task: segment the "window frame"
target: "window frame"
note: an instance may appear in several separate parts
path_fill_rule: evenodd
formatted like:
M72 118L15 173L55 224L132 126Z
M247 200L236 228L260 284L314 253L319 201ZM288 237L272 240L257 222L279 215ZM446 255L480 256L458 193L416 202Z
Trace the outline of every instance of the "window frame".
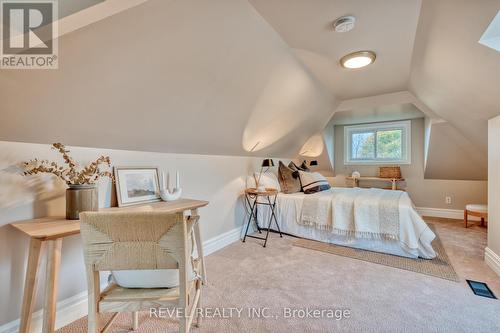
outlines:
M358 125L350 125L344 126L344 165L370 165L393 164L404 164L406 165L411 164L411 120L404 120L406 121L383 122ZM401 142L402 158L400 159L389 159L377 158L377 132L390 130L394 130L397 129L402 129L402 135ZM375 152L375 159L353 159L351 155L352 153L352 134L357 133L363 133L366 132L374 132L375 138L374 144Z

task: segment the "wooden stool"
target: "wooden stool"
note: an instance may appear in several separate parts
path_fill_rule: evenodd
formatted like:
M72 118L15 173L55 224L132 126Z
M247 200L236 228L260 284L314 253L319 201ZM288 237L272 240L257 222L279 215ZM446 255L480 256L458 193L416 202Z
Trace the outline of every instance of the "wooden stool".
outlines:
M481 226L484 226L485 220L488 216L488 209L487 205L475 204L468 204L465 209L464 212L464 220L465 226L467 229L468 223L468 217L469 215L479 217L481 218Z

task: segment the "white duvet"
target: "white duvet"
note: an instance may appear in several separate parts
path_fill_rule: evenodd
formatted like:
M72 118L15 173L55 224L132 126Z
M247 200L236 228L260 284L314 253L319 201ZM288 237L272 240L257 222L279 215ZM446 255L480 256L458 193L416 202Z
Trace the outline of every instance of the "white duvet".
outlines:
M435 235L416 211L407 193L402 191L399 196L393 196L388 200L395 200L397 228L393 232L395 237L372 237L384 222L379 219L390 218L378 212L384 203L377 191L386 191L382 190L353 188L333 188L327 191L307 195L303 193L287 194L280 193L277 198L277 216L279 225L283 232L302 237L341 245L414 258L419 257L430 259L436 256L431 244ZM267 227L269 211L264 209L260 209L259 215L261 227ZM304 225L304 220L316 221L310 225ZM391 218L395 219L394 214L390 214ZM337 232L348 230L352 232Z

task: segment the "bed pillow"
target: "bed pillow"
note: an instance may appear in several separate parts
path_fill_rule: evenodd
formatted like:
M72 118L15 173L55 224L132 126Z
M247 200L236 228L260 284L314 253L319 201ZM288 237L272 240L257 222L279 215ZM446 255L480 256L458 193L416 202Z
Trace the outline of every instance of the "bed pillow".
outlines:
M307 166L305 162L305 161L299 166L297 166L293 161L289 163L288 167L292 169L293 170L299 171L299 170L303 171L310 172L310 170ZM298 178L298 174L297 172L297 176Z
M262 173L260 180L260 185L265 187L266 188L272 188L277 189L279 193L281 190L280 183L277 176L273 173L269 172L265 172L267 173ZM259 176L259 172L255 172L254 175L254 184L256 184L256 180L258 180Z
M300 180L298 171L300 170L298 166L293 162L290 162L287 167L293 171L292 176L295 178Z
M304 170L300 168L302 167L297 166L292 160L287 167L294 171L293 172L292 176L296 179L298 179L300 183L300 191L303 192L302 184L300 180L299 171L307 171L309 170Z
M310 170L305 161L304 161L298 166L292 161L291 161L288 166L288 167L293 169L298 170L309 172Z
M328 182L326 178L317 172L309 172L299 171L299 174L302 185L302 189L305 194L309 194L318 192L330 189L331 187Z
M253 175L248 175L246 178L246 189L251 188L256 188L256 183L254 175L252 174Z
M179 269L159 269L157 270L130 270L112 271L112 275L115 282L120 286L126 288L174 288L179 286ZM190 281L196 278L196 274L192 271L188 273L188 278Z
M287 194L296 193L301 191L301 186L300 182L299 177L294 177L294 172L296 171L286 166L280 161L278 169L278 176L279 182L281 189L281 191Z
M301 165L299 167L300 170L304 171L309 172L311 171L309 167L307 166L306 161L303 161Z

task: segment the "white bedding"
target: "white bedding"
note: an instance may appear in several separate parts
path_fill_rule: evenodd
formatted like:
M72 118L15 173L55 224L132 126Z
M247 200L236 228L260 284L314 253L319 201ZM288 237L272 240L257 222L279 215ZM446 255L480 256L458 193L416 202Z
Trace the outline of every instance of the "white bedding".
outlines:
M436 256L431 244L435 236L416 211L407 193L403 192L399 197L399 232L399 236L393 239L370 237L366 238L352 235L345 235L334 232L337 219L339 225L346 225L345 217L341 218L335 212L327 211L328 207L335 209L336 206L331 204L333 198L337 197L343 199L350 196L357 197L366 195L370 189L348 188L332 188L332 189L314 194L307 194L301 193L287 194L279 193L277 199L277 220L282 232L301 237L335 244L407 257L414 258L420 257L430 259ZM303 225L301 221L303 210L304 199L311 201L312 196L318 200L318 216L331 218L332 228L317 228L313 226ZM259 220L262 227L267 227L270 211L267 207L259 206ZM362 220L362 224L370 224L365 215Z

